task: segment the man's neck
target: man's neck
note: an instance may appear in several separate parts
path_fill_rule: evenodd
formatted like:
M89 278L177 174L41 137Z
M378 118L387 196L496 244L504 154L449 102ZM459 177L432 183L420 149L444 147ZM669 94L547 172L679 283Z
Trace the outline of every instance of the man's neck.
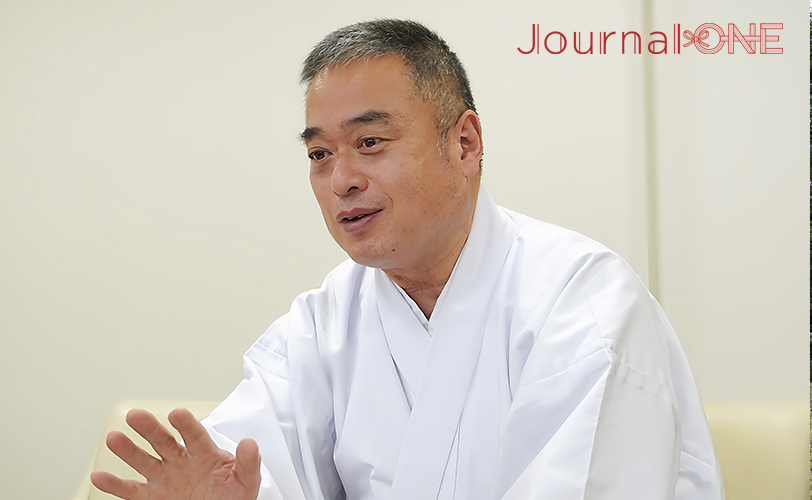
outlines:
M472 215L466 226L466 230L447 252L438 259L433 262L437 263L429 268L415 270L393 269L384 269L384 272L412 298L421 311L425 314L426 318L430 318L438 299L450 276L466 242L471 229Z
M431 276L419 276L410 278L397 274L393 271L386 271L385 269L386 274L408 294L427 318L430 318L437 301L450 275L450 271L447 273L438 274L438 279Z

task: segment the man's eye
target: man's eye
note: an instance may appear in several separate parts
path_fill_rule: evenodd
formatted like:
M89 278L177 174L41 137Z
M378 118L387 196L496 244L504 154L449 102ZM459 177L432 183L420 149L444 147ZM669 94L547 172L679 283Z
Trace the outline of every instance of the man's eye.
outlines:
M378 144L379 140L375 138L367 138L362 141L362 146L367 148L371 148Z
M323 160L326 156L326 152L322 150L318 150L314 151L308 155L310 159L315 161L319 161Z

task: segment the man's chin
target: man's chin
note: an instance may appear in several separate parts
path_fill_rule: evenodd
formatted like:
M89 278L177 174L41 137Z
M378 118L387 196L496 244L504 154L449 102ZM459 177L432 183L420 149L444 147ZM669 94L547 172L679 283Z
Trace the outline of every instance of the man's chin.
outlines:
M382 261L382 259L371 258L367 256L363 256L348 254L351 260L352 260L358 264L368 267L377 268L382 268L386 265Z
M391 266L391 262L394 255L394 249L390 249L388 252L381 249L372 249L368 248L362 249L350 249L344 248L345 251L350 258L351 259L358 264L369 267L383 269Z

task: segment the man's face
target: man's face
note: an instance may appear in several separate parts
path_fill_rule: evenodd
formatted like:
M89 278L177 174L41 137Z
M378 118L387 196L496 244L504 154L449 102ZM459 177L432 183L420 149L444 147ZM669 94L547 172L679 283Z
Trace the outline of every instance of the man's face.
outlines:
M323 70L314 77L306 102L306 128L303 134L311 164L310 177L312 187L331 235L353 260L362 264L387 270L412 270L422 268L446 257L451 247L467 235L466 220L472 212L476 194L471 175L456 155L440 150L433 111L415 91L407 68L398 56L383 56L367 62L360 61Z

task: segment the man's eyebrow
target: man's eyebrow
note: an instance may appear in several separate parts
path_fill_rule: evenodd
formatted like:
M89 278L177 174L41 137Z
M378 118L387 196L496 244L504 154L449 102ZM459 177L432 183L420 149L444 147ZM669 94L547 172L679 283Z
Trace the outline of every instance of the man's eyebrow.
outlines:
M387 122L391 119L392 115L388 112L380 110L369 110L346 120L341 123L341 127L346 129L354 125L378 122ZM318 127L308 127L299 135L300 140L305 143L321 134L324 131Z
M308 127L300 134L299 138L302 142L306 143L313 138L316 137L322 133L321 129L317 127Z

